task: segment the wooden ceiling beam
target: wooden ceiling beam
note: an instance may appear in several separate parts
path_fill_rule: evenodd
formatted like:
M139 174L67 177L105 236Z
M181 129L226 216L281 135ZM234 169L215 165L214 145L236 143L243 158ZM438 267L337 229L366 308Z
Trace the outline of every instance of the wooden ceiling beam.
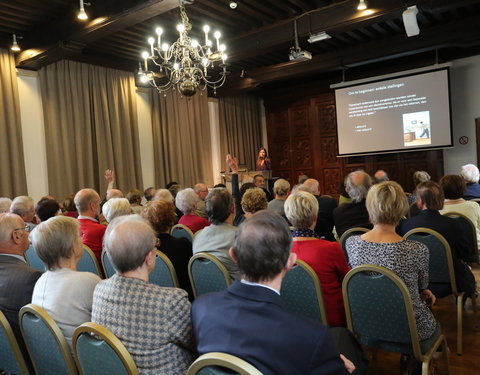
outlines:
M84 46L97 40L151 18L156 15L164 13L179 6L178 0L147 0L131 8L106 17L100 23L98 18L86 23L84 26L74 30L68 30L62 35L55 34L56 29L53 25L50 30L43 30L42 33L51 37L50 43L40 43L35 34L29 36L30 47L40 48L43 52L32 57L25 53L20 54L17 58L17 67L22 68L35 70L59 60L71 57L82 52L80 46ZM70 45L74 45L78 48L66 48ZM64 42L55 42L59 40ZM124 4L121 2L120 6Z

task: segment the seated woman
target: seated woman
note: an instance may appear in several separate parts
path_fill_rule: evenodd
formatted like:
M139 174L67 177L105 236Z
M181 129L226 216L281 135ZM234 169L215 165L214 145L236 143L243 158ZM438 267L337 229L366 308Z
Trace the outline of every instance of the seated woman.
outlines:
M188 264L189 260L192 256L192 244L187 238L176 238L170 235L170 231L176 220L175 208L172 203L164 201L152 201L147 203L143 208L141 216L145 219L149 221L152 226L157 233L157 238L161 241L156 247L165 254L171 261L176 271L180 287L188 292L191 300L193 300L193 294L188 273Z
M194 233L210 225L210 222L206 219L199 216L195 215L195 211L197 206L198 196L192 188L188 188L182 190L177 193L175 200L175 204L177 207L183 214L178 223L186 226Z
M342 282L344 277L350 269L348 265L342 249L337 242L331 242L320 238L313 230L315 228L318 211L318 201L311 193L303 191L299 191L288 197L285 203L285 213L288 219L296 229L292 232L293 238L293 243L292 252L296 253L298 258L304 261L313 268L320 281L321 287L329 324L331 326L346 326L346 321L342 291Z
M129 202L126 198L110 198L102 207L102 213L108 223L112 221L116 217L125 215L129 215L133 213L131 206Z
M63 216L55 216L39 224L30 235L34 249L45 265L47 270L38 280L34 288L32 299L32 303L41 307L54 319L63 333L67 341L71 346L71 338L76 327L91 320L92 302L94 288L100 280L98 276L89 272L76 272L76 265L83 255L83 246L79 230L79 222L75 219Z
M148 282L150 272L155 268L156 254L156 234L150 224L138 215L129 215L116 218L109 224L104 237L104 245L108 256L116 272L111 278L101 281L95 289L93 300L92 321L106 327L119 338L132 356L141 374L150 375L157 374L184 375L193 359L194 342L190 316L190 304L185 291L177 288L165 288Z
M477 238L477 246L480 246L480 205L476 202L463 199L466 189L466 182L460 175L445 175L439 182L444 193L445 199L443 209L439 211L442 214L453 212L462 214L471 220L475 227Z
M351 267L355 267L364 264L371 264L384 267L391 270L404 281L410 293L420 340L425 340L433 335L437 327L437 322L428 307L435 302L435 295L427 288L428 284L429 254L426 246L418 242L404 239L395 232L395 228L408 209L407 199L403 190L397 182L387 181L372 186L367 195L366 204L370 220L374 226L372 230L360 236L353 236L346 240L346 247Z
M241 206L244 213L239 215L237 213L234 221L234 225L238 226L246 219L250 217L255 213L259 211L267 209L268 205L268 201L265 192L260 188L253 187L246 189L241 199Z
M143 208L141 203L142 199L142 192L137 189L133 189L127 193L126 198L129 202L131 206L132 211L136 214L140 214Z

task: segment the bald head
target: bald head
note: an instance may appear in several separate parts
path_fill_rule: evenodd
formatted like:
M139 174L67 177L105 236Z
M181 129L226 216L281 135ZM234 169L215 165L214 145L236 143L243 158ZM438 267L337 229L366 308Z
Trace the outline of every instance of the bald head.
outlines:
M19 215L11 213L2 213L0 216L0 253L3 253L19 255L23 255L29 246L28 233L25 228L25 223Z
M310 193L314 195L318 195L320 194L319 187L319 181L315 179L309 178L303 183L303 185Z
M92 189L83 189L77 192L74 199L75 205L79 214L84 216L95 217L99 215L100 211L100 205L101 201L100 197L96 191Z
M370 188L372 184L371 178L368 174L363 171L354 171L347 176L345 180L345 188L347 192L352 199L352 202L356 203L360 202L365 199Z
M385 181L389 181L389 179L387 173L383 170L377 170L374 175L374 182L377 184Z
M118 189L111 189L107 191L106 198L108 200L112 198L124 198L124 195L122 191Z
M208 194L209 193L208 188L205 184L201 183L197 183L193 188L198 197L202 200L206 200L205 199Z

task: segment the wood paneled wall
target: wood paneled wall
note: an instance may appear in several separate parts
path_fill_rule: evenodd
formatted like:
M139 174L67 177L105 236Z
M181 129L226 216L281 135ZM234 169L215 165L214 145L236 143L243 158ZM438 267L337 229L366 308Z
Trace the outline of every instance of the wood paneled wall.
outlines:
M425 170L437 181L443 174L443 152L439 150L385 154L339 158L338 153L334 97L333 93L311 95L311 90L306 90L308 97L295 97L291 91L287 94L274 97L270 96L264 101L266 110L269 151L272 162L273 175L287 178L293 186L297 183L299 175L305 174L319 180L321 193L338 197L345 176L350 172L361 168L372 175L379 169L385 170L391 179L400 183L406 191L413 191L412 175L415 170Z

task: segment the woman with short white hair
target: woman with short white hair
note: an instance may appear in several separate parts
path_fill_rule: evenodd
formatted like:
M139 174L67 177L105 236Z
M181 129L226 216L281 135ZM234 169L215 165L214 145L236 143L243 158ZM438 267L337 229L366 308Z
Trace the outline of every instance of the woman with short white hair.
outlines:
M466 190L464 195L464 199L469 200L476 198L480 198L480 186L479 182L480 174L479 169L474 164L468 164L461 167L461 175L466 182L467 186L466 185Z
M188 188L182 190L177 193L175 200L175 205L183 214L178 223L186 226L194 233L210 225L209 221L199 216L195 215L195 211L197 207L197 203L199 199L195 192L192 188Z
M348 265L343 251L337 242L331 242L320 238L314 230L316 225L318 210L318 202L314 195L308 192L298 190L295 194L291 194L287 199L285 203L285 213L287 218L296 229L292 231L293 241L292 252L296 253L298 258L310 265L316 273L322 286L322 292L328 319L329 326L346 326L346 320L343 301L342 288L342 282L345 275L350 269Z
M100 280L98 276L89 272L76 272L76 265L83 255L83 245L80 235L79 224L77 220L66 216L55 216L39 224L31 233L32 244L38 256L45 265L47 270L38 280L34 288L32 299L32 303L41 307L54 319L70 345L75 328L82 324L91 320L93 292L96 285Z
M102 212L107 222L111 222L115 218L119 216L129 215L133 213L130 203L127 198L110 198L102 207Z

